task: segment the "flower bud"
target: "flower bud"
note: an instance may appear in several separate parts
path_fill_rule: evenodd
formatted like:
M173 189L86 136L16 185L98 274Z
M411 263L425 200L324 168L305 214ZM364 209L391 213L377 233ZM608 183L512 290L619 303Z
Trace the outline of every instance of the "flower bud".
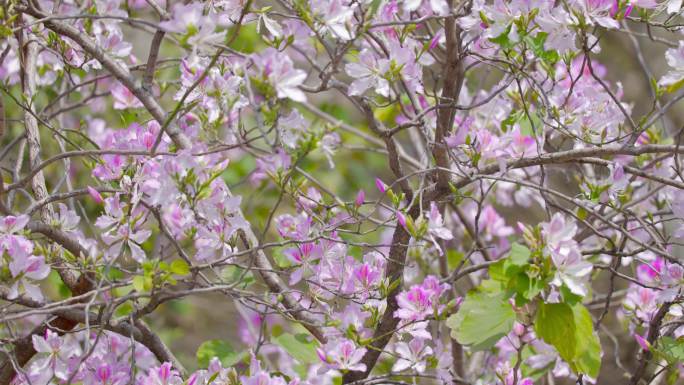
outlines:
M359 190L355 200L355 207L357 207L357 208L363 205L365 201L365 194L364 190Z
M87 189L89 194L94 201L99 204L103 203L103 198L101 194L94 188L90 186L88 186Z
M377 178L376 177L375 182L376 186L379 191L384 194L387 191L388 187L381 179Z

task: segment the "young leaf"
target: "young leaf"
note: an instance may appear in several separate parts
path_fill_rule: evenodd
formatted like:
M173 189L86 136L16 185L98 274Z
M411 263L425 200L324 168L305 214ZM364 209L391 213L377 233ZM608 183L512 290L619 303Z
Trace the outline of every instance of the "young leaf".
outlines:
M186 275L190 273L190 267L186 261L179 259L178 260L174 260L171 264L170 268L171 272L177 275Z

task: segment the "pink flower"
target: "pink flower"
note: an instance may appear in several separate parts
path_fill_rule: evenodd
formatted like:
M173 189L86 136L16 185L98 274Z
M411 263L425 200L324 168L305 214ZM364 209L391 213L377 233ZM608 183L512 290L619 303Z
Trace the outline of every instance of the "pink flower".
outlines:
M30 241L22 237L15 237L14 236L3 241L6 252L12 259L8 266L12 277L14 281L10 288L8 298L13 299L19 297L20 291L24 291L31 298L37 301L42 301L43 297L41 290L33 281L39 281L45 279L48 275L50 271L50 267L46 265L44 257L32 255L33 251L33 246Z
M427 365L427 358L433 354L433 350L428 346L425 345L425 340L418 338L413 338L409 343L399 342L396 344L395 351L399 357L392 368L392 372L400 372L409 369L413 369L416 373L421 373L425 372Z
M313 210L320 206L319 205L323 204L323 197L317 189L313 187L308 187L306 195L300 196L297 201L303 208L309 210Z
M642 287L635 284L631 285L623 302L623 305L627 312L629 314L644 322L650 322L650 321L657 310L659 305L658 300L660 293L660 291L643 287Z
M277 376L271 376L271 374L266 371L262 370L260 363L253 354L250 365L249 376L244 376L240 377L241 383L245 385L299 385L299 379L295 376L288 384L283 377Z
M504 218L500 215L492 205L486 205L482 210L479 217L478 226L484 234L485 239L490 240L497 238L505 238L515 233L512 227L506 225Z
M440 312L445 308L440 303L440 297L450 286L447 284L440 284L438 279L433 276L427 276L421 285L413 285L408 291L403 291L397 295L397 302L400 308L394 312L394 316L406 322L423 320L436 312Z
M80 352L72 346L67 345L58 334L48 329L43 337L36 335L32 335L32 344L39 356L33 367L35 370L40 372L40 377L49 380L53 377L63 380L68 380L68 360L72 355L76 355Z
M436 203L433 201L430 206L430 210L427 214L428 224L428 236L433 243L435 247L439 252L441 256L443 252L436 240L436 238L445 240L449 240L453 238L452 232L445 225L441 213L440 213Z
M680 41L678 46L675 48L671 48L667 50L665 56L668 64L671 68L667 74L660 79L659 84L665 86L669 86L677 83L684 78L684 41Z
M59 209L54 220L53 225L57 227L66 232L72 232L76 230L79 222L80 222L80 217L76 213L76 212L70 209L63 203L57 203L58 209Z
M328 370L359 371L366 371L366 365L360 362L368 349L362 348L357 348L355 344L350 340L342 338L342 339L328 342L323 348L318 348L317 351L319 358L326 366Z
M277 230L282 237L298 240L304 240L309 236L312 220L304 213L302 213L296 217L289 214L285 214L277 217L275 221Z
M146 376L142 377L141 382L142 385L179 385L183 383L183 381L179 374L176 370L173 370L171 363L166 362L161 365L162 366L150 368Z
M0 218L0 234L13 234L23 230L26 225L30 219L27 215L23 215L15 216L10 215Z
M541 225L547 248L551 254L557 253L562 249L571 246L576 246L573 238L577 230L577 227L574 221L567 221L562 213L555 213L552 217L550 222L546 222Z
M589 19L606 28L611 29L617 29L620 27L618 22L611 16L614 0L584 0L579 4L583 5L584 10Z
M348 1L340 0L313 0L311 3L311 9L317 16L316 20L321 20L325 30L329 31L333 36L341 40L347 41L353 38L351 31L354 28L353 23L354 10L358 4L348 4Z
M114 98L114 109L142 108L144 106L140 101L128 88L121 84L122 83L117 82L110 90L113 98Z
M259 158L256 161L256 169L250 177L250 182L257 184L268 177L275 177L278 173L289 169L291 165L291 158L285 151L280 148L274 154Z
M189 30L196 30L201 28L206 19L203 14L204 6L202 3L191 3L185 4L181 3L177 3L173 5L172 14L172 19L163 22L159 25L168 32L185 33Z
M302 278L304 273L311 268L311 263L321 258L322 254L322 249L317 243L309 242L297 246L299 247L287 249L283 252L297 267L294 272L290 276L290 285L293 285L299 282Z
M374 87L376 92L382 96L389 97L391 93L390 82L382 76L390 70L390 62L388 59L378 58L372 50L368 49L363 49L358 57L358 62L354 62L346 64L345 69L347 74L355 79L351 84L348 91L350 95L361 95L370 88Z
M230 222L224 221L208 223L206 226L198 226L198 228L194 243L197 251L195 258L200 261L212 262L214 261L223 260L232 256L234 252L232 244L232 238L240 228L232 226Z
M260 53L253 56L253 60L257 68L259 68L263 77L275 88L278 98L288 98L298 102L306 102L306 95L298 88L305 82L307 75L303 70L295 69L292 60L286 55L270 47Z
M385 262L384 257L380 254L376 252L372 252L364 255L364 262L355 266L352 274L356 290L360 294L361 300L366 300L377 287L380 283L384 274Z

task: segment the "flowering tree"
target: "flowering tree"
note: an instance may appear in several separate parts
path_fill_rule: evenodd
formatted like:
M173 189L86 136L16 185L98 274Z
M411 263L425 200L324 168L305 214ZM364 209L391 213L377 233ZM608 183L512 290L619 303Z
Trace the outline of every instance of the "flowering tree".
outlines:
M433 384L676 383L684 378L684 269L679 254L684 233L683 132L671 115L684 95L684 43L680 38L682 0L569 0L565 1L479 0L217 0L213 1L105 0L2 0L0 11L0 133L3 145L0 155L0 384L168 385ZM162 327L150 323L168 314L168 303L190 303L203 295L238 313L229 319L240 341L216 337L191 348L198 361L182 359ZM601 65L606 52L627 51L647 86L639 100L628 100L619 81L625 70ZM629 43L622 48L608 43L616 37ZM663 54L670 68L655 68Z

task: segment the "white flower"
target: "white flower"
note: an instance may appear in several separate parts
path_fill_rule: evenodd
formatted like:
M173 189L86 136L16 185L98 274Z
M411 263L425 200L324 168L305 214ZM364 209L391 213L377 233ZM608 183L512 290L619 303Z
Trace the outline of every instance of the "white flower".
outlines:
M672 48L667 50L665 55L668 65L672 68L666 75L662 77L658 83L663 86L667 86L675 84L684 78L684 41L680 41L678 48Z
M556 253L551 255L553 262L557 269L555 276L551 283L559 288L563 283L569 288L572 293L582 296L587 295L586 281L593 268L592 264L584 260L577 247L565 249L566 253L562 254Z

